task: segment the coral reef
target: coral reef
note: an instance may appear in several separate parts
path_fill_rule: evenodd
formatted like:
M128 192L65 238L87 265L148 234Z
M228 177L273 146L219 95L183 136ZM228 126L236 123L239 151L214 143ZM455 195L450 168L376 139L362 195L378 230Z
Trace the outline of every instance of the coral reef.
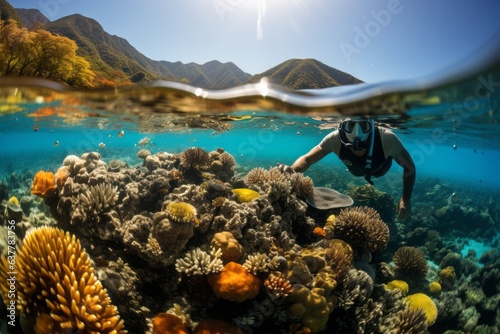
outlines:
M17 190L6 191L0 215L5 222L16 214L23 219L15 228L20 240L29 227L53 224L75 236L86 250L87 260L78 262L81 267L89 260L92 266L83 283L99 284L106 293L101 299L117 319L119 313L130 333L216 333L221 330L231 333L317 333L324 332L389 334L457 331L472 333L495 332L500 318L498 303L500 272L496 242L488 252L463 248L474 244L451 233L473 230L469 227L454 230L452 226L462 219L479 217L482 210L494 219L500 217L491 201L485 200L483 209L476 208L459 196L450 197L449 187L442 186L433 193L415 192L413 215L403 224L394 224L394 207L389 195L370 186L350 187L357 204L362 206L318 212L303 201L313 192L312 179L300 173L283 173L277 168L238 166L232 155L220 148L214 151L192 148L180 153L151 152L156 146L150 145L147 150L140 149L135 158L105 162L97 151L67 157L55 172L53 186L50 178L39 177L39 196L27 196ZM29 301L30 313L24 312L40 331L62 330L50 312L60 321L71 317L75 329L82 325L72 317L83 313L81 306L59 306L78 297L64 288L74 277L66 268L53 265L65 295L55 283L43 281L47 288ZM405 295L429 293L437 311L427 301L423 307L411 306ZM30 177L12 176L12 184L29 189ZM0 250L6 255L8 236L7 225L0 232ZM6 281L7 258L1 258L0 280ZM59 260L62 248L46 242ZM455 270L454 282L444 274L450 266ZM48 261L57 262L51 253L44 258L50 268ZM0 290L4 298L9 289L1 283ZM433 213L445 206L442 218ZM55 312L45 303L46 298L54 306ZM236 174L236 167L250 172ZM426 258L440 266L428 266ZM20 199L11 203L7 199L13 196ZM42 198L42 189L48 184L48 190ZM24 267L34 260L25 258ZM77 267L74 259L67 268ZM108 149L101 154L111 158ZM118 308L111 307L110 297Z

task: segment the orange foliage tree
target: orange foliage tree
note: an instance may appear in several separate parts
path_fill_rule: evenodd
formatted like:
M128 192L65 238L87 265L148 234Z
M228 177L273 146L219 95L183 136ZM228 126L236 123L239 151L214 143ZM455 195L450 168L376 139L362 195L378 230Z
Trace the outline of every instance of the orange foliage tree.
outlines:
M0 21L0 75L9 76L23 76L40 77L64 83L74 87L92 87L95 74L91 69L90 64L85 58L81 57L76 54L77 46L75 42L66 37L55 35L47 31L41 29L37 29L32 31L25 28L20 28L14 20Z

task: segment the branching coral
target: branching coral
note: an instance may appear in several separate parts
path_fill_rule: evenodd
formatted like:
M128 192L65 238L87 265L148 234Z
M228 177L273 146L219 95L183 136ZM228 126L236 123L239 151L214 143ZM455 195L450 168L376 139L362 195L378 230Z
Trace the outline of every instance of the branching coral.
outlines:
M21 247L18 252L16 269L18 274L17 279L19 286L17 290L18 308L21 314L37 316L37 330L49 330L53 333L60 333L76 329L83 333L126 333L116 307L112 305L106 290L95 277L88 257L75 236L56 228L42 227L33 230L26 236Z
M113 187L109 184L102 183L89 187L86 192L79 194L79 201L82 206L86 212L96 215L109 211L115 204L118 196L116 187Z
M174 220L175 222L182 223L191 222L196 219L197 211L195 207L188 203L182 202L169 202L165 210L168 215L170 219Z
M400 277L405 278L410 278L423 279L426 277L428 270L428 265L423 253L420 249L413 247L407 246L403 246L398 249L395 253L393 257L393 261L396 266L395 270L395 274Z
M380 218L379 214L373 208L365 207L351 207L353 208L343 209L337 217L334 223L333 232L335 238L341 239L348 243L350 246L360 254L364 253L367 250L371 252L379 252L385 249L389 240L389 228Z
M348 309L355 305L359 306L367 302L372 293L373 289L373 281L371 277L365 272L361 270L354 269L350 269L345 277L342 282L342 288L340 291L339 302L339 306L343 307L344 309Z
M436 321L438 314L438 310L435 304L431 298L424 294L420 293L416 293L408 296L404 299L409 303L409 308L413 310L420 309L425 313L428 326L432 325Z
M175 267L178 272L184 274L188 276L199 275L207 275L211 273L216 273L220 272L223 268L223 263L220 257L222 253L221 249L214 249L209 253L203 251L199 248L196 248L185 254L184 258L180 258L176 260Z
M302 173L284 173L277 168L272 168L268 170L259 167L253 169L246 175L245 180L248 184L256 185L268 192L273 189L279 184L285 184L288 189L288 192L293 193L300 197L305 198L312 196L314 187L312 179L303 175Z
M268 264L270 263L270 260L267 254L260 253L256 253L256 254L249 255L243 266L247 271L256 275L260 272L268 272L269 270Z
M271 299L277 299L286 297L294 291L291 284L286 278L284 274L280 272L272 272L264 282L264 285Z
M42 170L37 172L34 178L31 191L32 194L42 197L50 196L54 194L56 189L55 178L54 174L51 172L46 172Z

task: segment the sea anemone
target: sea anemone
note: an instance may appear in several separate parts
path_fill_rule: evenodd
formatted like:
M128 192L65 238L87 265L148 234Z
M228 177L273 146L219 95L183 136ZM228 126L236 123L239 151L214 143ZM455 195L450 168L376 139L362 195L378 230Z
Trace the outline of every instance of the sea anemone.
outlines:
M18 309L21 314L37 316L37 329L45 328L54 333L77 329L84 333L126 333L116 307L112 305L106 290L95 277L88 257L75 236L56 228L48 227L42 227L33 230L27 234L17 254L16 262L18 289L17 287ZM1 271L7 271L5 267Z
M107 183L102 183L88 187L86 192L79 194L79 202L86 212L96 215L109 211L113 208L118 198L117 189L118 188L114 187Z
M415 247L408 246L404 246L397 249L393 257L393 261L396 266L395 271L396 275L401 277L408 278L424 279L426 276L429 268L423 252L419 249Z
M193 147L187 149L180 154L180 162L185 168L190 169L197 169L197 170L205 168L209 165L209 154L204 149L200 148Z
M243 188L236 188L238 189L233 189L233 193L236 194L238 204L239 203L249 202L255 199L260 197L260 194L256 191L251 189Z
M371 252L379 252L385 249L389 240L389 227L381 220L377 210L364 206L362 207L353 207L342 210L335 220L333 231L335 238L341 239L348 243L352 248L362 254L367 250Z
M56 189L55 178L54 174L51 172L46 172L41 170L37 172L34 178L31 191L32 194L42 197L42 198L50 196L54 194Z
M435 323L438 315L438 311L436 306L432 299L428 296L422 293L417 293L408 296L404 299L408 302L409 308L413 310L420 309L425 313L426 317L426 321L429 326Z
M174 220L175 222L182 223L192 222L196 219L197 211L195 207L188 203L182 202L171 202L166 206L166 211L170 219Z

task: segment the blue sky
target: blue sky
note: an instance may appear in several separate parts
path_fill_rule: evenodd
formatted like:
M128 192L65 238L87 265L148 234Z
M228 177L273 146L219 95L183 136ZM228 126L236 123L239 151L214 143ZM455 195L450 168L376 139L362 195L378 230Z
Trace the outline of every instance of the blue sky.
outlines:
M330 66L349 73L367 82L377 82L398 79L422 77L452 65L457 66L481 48L496 33L500 32L500 2L496 0L321 0L172 0L168 1L154 0L26 0L7 0L15 8L38 8L51 20L76 13L96 19L108 33L125 38L137 49L150 58L160 60L203 63L215 59L223 62L232 61L243 70L252 74L260 73L290 58L315 58Z

